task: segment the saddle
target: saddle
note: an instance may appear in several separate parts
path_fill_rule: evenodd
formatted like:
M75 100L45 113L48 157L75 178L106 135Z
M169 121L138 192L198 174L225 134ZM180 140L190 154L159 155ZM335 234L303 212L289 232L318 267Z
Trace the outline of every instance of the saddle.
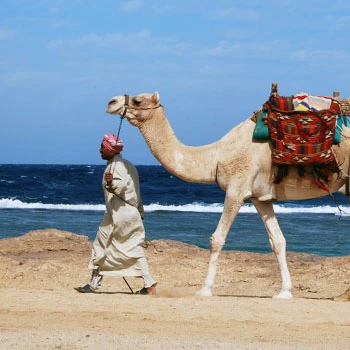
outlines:
M334 153L332 151L332 145L341 143L341 132L343 124L346 124L346 118L343 114L340 102L337 97L313 96L303 93L286 97L278 95L277 84L272 84L270 97L263 105L261 110L255 113L256 124L253 135L253 141L269 141L271 145L273 164L278 165L278 172L275 179L275 183L279 183L288 173L288 165L296 165L302 177L305 165L311 165L319 186L326 190L326 186L322 186L321 177L328 179L324 171L340 172Z

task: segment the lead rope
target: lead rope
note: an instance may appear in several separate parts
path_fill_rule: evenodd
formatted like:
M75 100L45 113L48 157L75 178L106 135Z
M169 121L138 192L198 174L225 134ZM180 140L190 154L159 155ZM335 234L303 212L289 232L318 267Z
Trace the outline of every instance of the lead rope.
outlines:
M129 96L125 94L124 97L125 95L124 111L120 118L120 122L118 130L117 137L119 138L120 133L123 119L125 118L127 110L127 107L129 103Z
M120 118L120 122L118 130L117 137L119 138L120 133L123 119L125 118L125 116L121 116Z

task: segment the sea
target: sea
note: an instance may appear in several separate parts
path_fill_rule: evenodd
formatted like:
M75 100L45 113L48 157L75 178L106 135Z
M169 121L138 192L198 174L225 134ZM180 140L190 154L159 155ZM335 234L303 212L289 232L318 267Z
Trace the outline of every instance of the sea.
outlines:
M94 240L99 225L103 217L105 209L102 187L102 176L105 165L40 165L0 164L0 239L21 236L32 230L54 228L88 236L89 240ZM144 222L147 240L170 239L209 249L209 239L216 227L223 209L224 193L218 185L196 184L185 182L170 174L160 165L138 165L142 198L145 209L145 217ZM350 208L346 196L336 193L333 200L328 194L321 198L309 200L275 202L274 207L281 228L286 238L288 251L309 253L324 256L344 256L350 254ZM253 205L248 201L242 207L229 232L224 250L231 250L261 253L271 253L271 249L265 228Z

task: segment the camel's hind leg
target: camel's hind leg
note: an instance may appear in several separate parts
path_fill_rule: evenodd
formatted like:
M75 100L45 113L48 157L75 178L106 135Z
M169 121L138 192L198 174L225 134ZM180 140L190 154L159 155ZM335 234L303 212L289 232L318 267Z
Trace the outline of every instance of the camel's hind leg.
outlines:
M211 251L207 275L205 282L201 289L198 293L198 295L203 296L212 296L212 286L213 288L217 267L217 262L220 253L224 245L230 228L239 211L239 210L243 203L243 201L236 200L226 195L224 209L217 227L210 239L210 251Z
M272 202L268 201L264 202L252 199L252 202L256 208L265 226L268 233L270 243L273 250L277 257L281 273L282 281L282 288L279 294L274 296L276 298L285 299L289 299L293 297L291 292L292 284L290 275L287 264L286 257L286 241L280 228L276 217L273 208Z

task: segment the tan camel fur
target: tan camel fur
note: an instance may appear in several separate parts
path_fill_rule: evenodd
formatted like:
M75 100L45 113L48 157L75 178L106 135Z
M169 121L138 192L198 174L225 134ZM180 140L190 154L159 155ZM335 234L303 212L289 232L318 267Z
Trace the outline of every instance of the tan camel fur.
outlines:
M217 260L226 240L230 228L244 202L250 200L257 210L267 230L271 246L278 259L282 280L282 287L280 293L274 297L285 299L292 298L292 284L286 260L286 242L275 215L272 202L282 200L296 200L307 199L325 196L327 193L316 185L312 175L306 172L304 177L299 176L295 167L290 167L288 176L279 184L274 184L276 169L271 160L271 150L268 142L261 143L251 141L255 123L249 118L234 128L218 141L207 145L197 147L187 146L181 143L175 135L167 119L163 107L160 103L158 93L150 94L146 93L135 96L127 96L123 95L114 97L109 101L106 112L112 114L118 114L125 117L131 124L139 128L151 152L167 171L183 180L194 183L217 184L226 192L223 211L216 229L210 239L211 252L207 275L204 283L198 294L202 296L211 296L217 267ZM342 170L340 176L334 173L329 174L329 187L331 192L338 191L345 183L348 177L349 169L350 141L350 128L343 128L342 142L338 146L334 146L334 152Z

